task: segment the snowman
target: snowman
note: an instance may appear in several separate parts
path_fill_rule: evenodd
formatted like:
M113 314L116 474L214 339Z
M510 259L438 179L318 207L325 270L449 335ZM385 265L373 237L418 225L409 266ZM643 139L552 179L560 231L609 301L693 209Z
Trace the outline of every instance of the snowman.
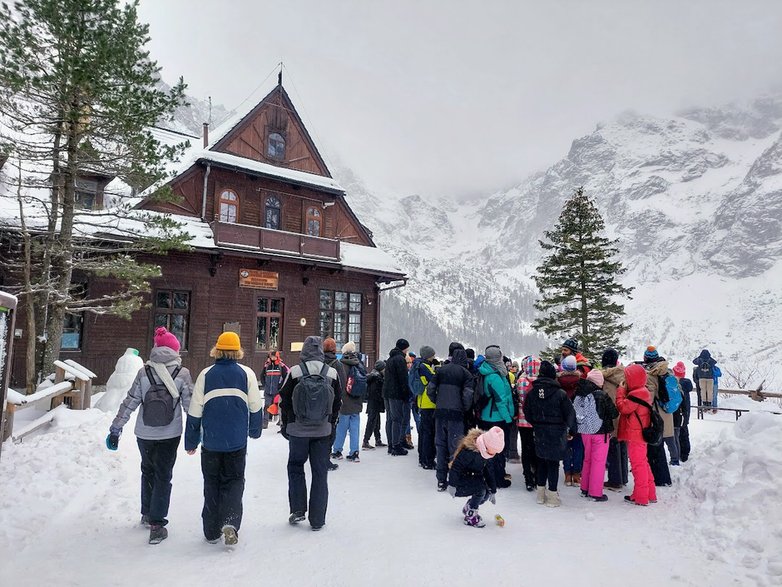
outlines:
M122 356L117 361L114 371L107 381L105 394L100 398L95 407L105 412L115 413L126 396L138 373L144 366L144 362L139 355L138 349L128 348Z

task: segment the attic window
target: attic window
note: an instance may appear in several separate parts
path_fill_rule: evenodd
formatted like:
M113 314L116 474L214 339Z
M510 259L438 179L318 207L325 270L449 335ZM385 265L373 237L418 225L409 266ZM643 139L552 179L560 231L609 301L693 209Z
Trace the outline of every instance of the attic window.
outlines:
M96 209L96 200L98 188L98 182L94 180L77 179L75 183L75 193L74 203L77 208L88 210Z
M272 159L279 160L284 160L285 156L285 139L280 133L274 132L268 135L267 144L267 156Z
M306 233L310 236L317 237L321 237L321 213L316 207L308 207L306 213Z

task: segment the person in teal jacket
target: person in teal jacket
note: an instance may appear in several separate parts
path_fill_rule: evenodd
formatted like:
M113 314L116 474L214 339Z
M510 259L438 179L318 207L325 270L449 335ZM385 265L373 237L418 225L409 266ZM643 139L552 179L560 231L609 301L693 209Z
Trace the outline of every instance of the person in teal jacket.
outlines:
M512 425L514 414L514 408L512 391L509 383L507 369L503 361L503 353L497 345L490 345L484 352L485 361L480 365L479 370L483 383L483 394L479 425L482 430L490 430L494 425L503 430L506 448L510 442L510 429ZM498 486L503 488L511 486L510 476L506 472L506 455L503 451L495 460L495 472Z

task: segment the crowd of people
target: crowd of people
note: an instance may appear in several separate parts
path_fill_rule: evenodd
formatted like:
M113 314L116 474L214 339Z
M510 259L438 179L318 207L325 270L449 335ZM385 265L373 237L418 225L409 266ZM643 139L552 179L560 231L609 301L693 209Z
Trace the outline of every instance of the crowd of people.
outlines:
M563 466L565 486L579 487L582 496L596 502L608 501L607 491L622 492L632 471L634 488L623 500L641 507L657 501L656 487L671 486L670 466L678 466L689 459L690 380L681 360L671 367L652 345L645 350L642 361L622 366L616 349L605 349L597 365L580 352L577 339L568 338L551 360L526 355L519 363L506 357L498 345L488 345L482 354L453 341L444 360L438 360L435 349L424 344L415 356L407 340L400 338L385 360L377 360L369 374L353 342L346 343L339 351L334 338L307 337L296 366L286 367L279 352L269 353L259 377L244 364L240 337L234 332L222 332L211 351L215 363L201 372L193 384L189 371L181 366L178 339L164 328L158 328L149 359L135 379L110 428L105 445L115 451L124 426L138 406L142 406L134 428L141 457L141 522L150 529L149 544L157 544L166 538L173 466L184 429L186 453L193 455L200 444L204 485L203 530L206 541L236 544L241 523L247 438L257 438L275 420L288 443L289 521L293 526L307 519L314 532L325 526L328 501L328 472L338 469L337 460L359 463L361 451L385 448L391 457L402 457L417 449L419 467L434 471L437 490L468 498L461 511L467 526L484 527L478 508L487 501L495 502L497 491L512 486L511 464L520 464L526 491L534 492L538 505L560 507L559 478ZM718 366L705 348L693 361L693 375L700 405L713 410ZM366 404L367 418L363 436L360 429L360 415ZM304 466L310 461L311 479L308 491ZM412 426L417 430L417 446L413 445ZM387 444L382 442L382 413Z

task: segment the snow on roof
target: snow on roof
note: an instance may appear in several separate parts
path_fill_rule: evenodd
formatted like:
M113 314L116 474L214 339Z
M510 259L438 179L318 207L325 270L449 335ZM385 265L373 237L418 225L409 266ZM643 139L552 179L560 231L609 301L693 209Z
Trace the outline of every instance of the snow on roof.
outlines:
M402 277L404 273L389 254L378 248L344 242L340 242L340 248L341 264L348 268L353 268L374 271L389 274L396 274Z

